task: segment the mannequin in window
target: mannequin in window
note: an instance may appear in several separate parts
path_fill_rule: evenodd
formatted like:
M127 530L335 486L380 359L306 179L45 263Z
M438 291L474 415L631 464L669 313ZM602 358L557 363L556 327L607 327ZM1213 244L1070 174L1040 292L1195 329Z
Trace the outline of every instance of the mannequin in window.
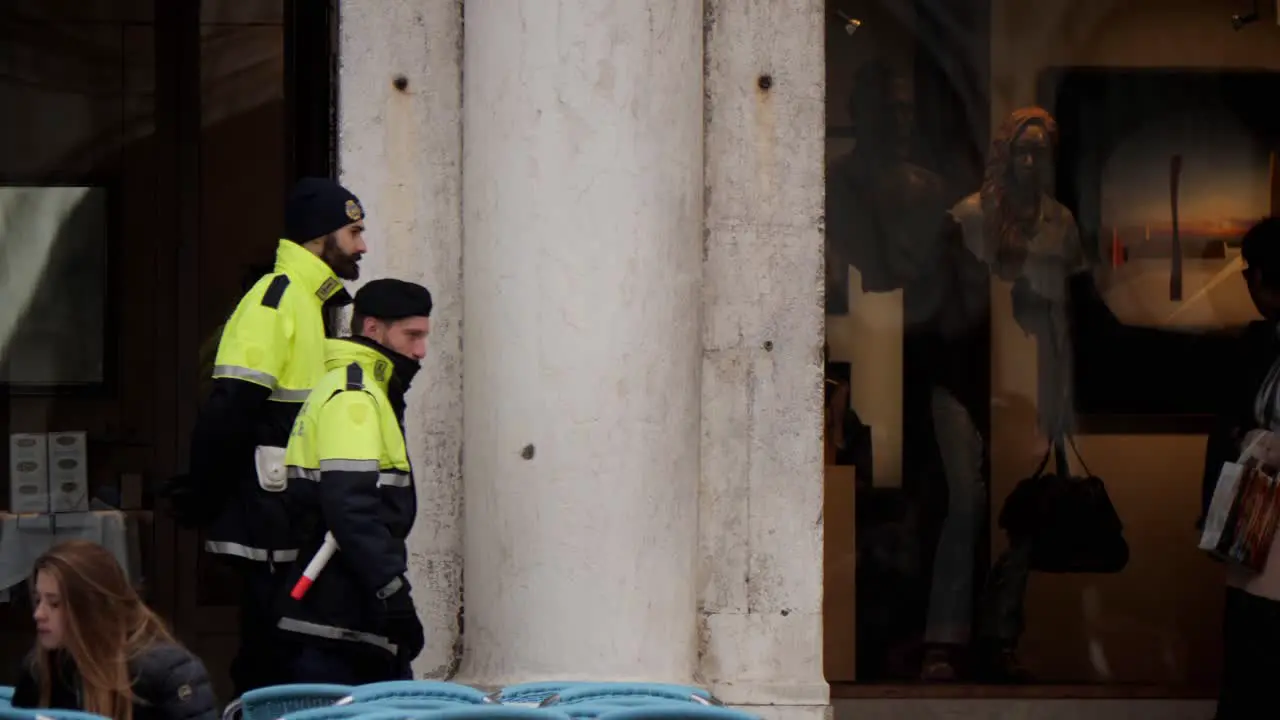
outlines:
M1056 123L1045 109L1031 107L1014 111L993 136L981 190L962 200L950 210L952 243L963 246L956 264L959 294L947 305L967 309L969 322L984 311L975 268L1011 285L1014 321L1036 340L1038 426L1044 438L1059 438L1072 429L1072 371L1068 321L1069 287L1090 273L1071 212L1052 198L1053 157ZM977 638L970 638L974 548L989 505L983 476L983 444L972 418L989 399L966 397L963 378L953 375L954 381L934 386L934 423L946 471L949 500L934 566L922 677L929 680L955 679L955 652L973 640L977 670L990 681L1018 681L1026 678L1015 655L1022 628L1022 608L1029 569L1030 547L1017 541L994 563L978 618ZM969 346L969 358L985 357L978 347Z

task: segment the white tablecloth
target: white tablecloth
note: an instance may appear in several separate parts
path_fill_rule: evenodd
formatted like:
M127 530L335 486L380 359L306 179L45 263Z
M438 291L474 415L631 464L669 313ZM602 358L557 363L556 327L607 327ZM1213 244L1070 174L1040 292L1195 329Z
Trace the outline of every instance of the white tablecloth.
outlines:
M0 602L6 601L10 590L30 577L34 562L43 553L60 542L73 539L87 540L100 544L113 554L135 583L140 579L138 564L138 537L126 513L116 510L106 510L78 513L64 513L53 515L17 515L0 512Z

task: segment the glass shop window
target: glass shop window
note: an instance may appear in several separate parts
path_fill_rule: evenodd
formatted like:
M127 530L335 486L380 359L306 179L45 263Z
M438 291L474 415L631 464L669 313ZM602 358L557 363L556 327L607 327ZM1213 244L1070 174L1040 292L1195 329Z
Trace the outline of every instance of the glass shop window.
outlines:
M1228 565L1211 556L1199 527L1224 462L1238 459L1243 432L1272 423L1277 336L1258 308L1280 307L1280 248L1248 259L1247 231L1280 211L1280 115L1269 105L1280 91L1280 30L1274 5L1194 0L913 0L827 0L827 494L844 504L827 515L827 672L830 682L1122 686L1157 695L1213 697L1221 670L1223 609ZM1216 536L1215 552L1265 556L1271 521L1244 540ZM1264 571L1241 581L1269 593Z

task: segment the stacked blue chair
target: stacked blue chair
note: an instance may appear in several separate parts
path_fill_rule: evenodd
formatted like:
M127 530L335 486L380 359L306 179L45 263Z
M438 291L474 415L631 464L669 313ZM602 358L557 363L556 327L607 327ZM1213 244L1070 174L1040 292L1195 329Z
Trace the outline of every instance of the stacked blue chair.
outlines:
M0 720L110 720L96 714L78 711L46 708L31 709L6 706L0 709Z
M554 705L558 706L590 702L612 702L630 705L664 701L705 705L717 705L721 704L707 691L698 687L660 683L638 683L618 682L616 683L601 683L581 684L550 696L543 702L543 706Z
M599 720L761 720L757 716L742 711L724 707L693 704L664 703L655 705L621 708L609 711L598 715Z
M556 710L494 704L450 704L435 708L421 708L389 707L377 702L369 703L358 702L329 708L312 709L286 715L282 720L346 720L358 718L358 720L570 720L569 716Z
M417 716L423 720L570 720L569 716L553 709L495 704L458 706Z
M366 702L359 702L308 709L287 714L280 720L366 720L373 717L389 717L402 719L435 717L442 711L454 708L467 708L478 707L473 705L461 705L444 701L423 701L416 703L411 699L404 699L393 704L387 704L382 701Z
M0 686L0 707L6 707L10 706L12 698L14 692L14 688L10 686Z
M400 710L361 704L351 706L361 710L359 715L353 716L362 720L430 720L439 710Z
M630 697L628 698L612 698L575 702L562 706L558 705L540 708L546 710L558 710L578 720L591 720L611 715L624 710L644 710L671 706L679 708L707 708L720 709L719 706L702 705L686 701L680 701L667 698L656 698Z
M580 702L558 707L540 708L546 710L555 709L559 710L575 720L593 720L606 714L634 707L651 707L658 704L665 704L673 701L658 701L630 703L612 701Z
M345 720L362 717L372 712L369 706L361 704L349 704L347 705L331 705L300 710L288 713L283 716L283 720Z
M331 705L351 694L352 688L344 685L324 684L287 684L257 689L247 692L224 710L223 720L276 720L292 712Z
M755 716L740 711L718 706L704 705L660 699L646 702L637 700L629 703L608 701L574 703L560 708L540 708L544 710L557 709L561 710L575 720L598 720L604 718L614 719L620 714L634 719L652 717L656 720L687 718L691 720L761 720Z
M700 709L719 710L721 704L711 693L703 689L691 686L657 683L640 683L614 682L581 684L548 697L542 704L542 708L559 710L576 719L587 720L610 717L625 711L647 712L665 708L674 708L666 713ZM739 711L729 711L729 716L719 716L726 720L741 720Z
M475 704L468 700L460 702L457 700L437 698L396 696L355 703L345 706L366 708L370 711L382 711L391 709L416 711L421 710L439 710L460 707L467 707Z
M517 684L508 686L490 695L490 699L496 702L513 705L538 705L554 695L558 695L571 689L590 684L576 681L541 681Z
M378 703L397 702L409 699L442 701L454 704L473 705L486 704L492 701L482 692L465 685L440 681L394 681L368 684L352 688L348 695L340 701L344 704L353 703ZM246 718L246 720L260 720L255 718Z
M724 708L707 690L691 686L655 683L535 682L509 686L489 695L469 686L443 681L391 681L352 687L333 685L285 685L248 692L224 713L224 720L760 720L749 713ZM10 716L0 715L0 720L38 720L33 713ZM84 717L54 717L49 720L91 720Z

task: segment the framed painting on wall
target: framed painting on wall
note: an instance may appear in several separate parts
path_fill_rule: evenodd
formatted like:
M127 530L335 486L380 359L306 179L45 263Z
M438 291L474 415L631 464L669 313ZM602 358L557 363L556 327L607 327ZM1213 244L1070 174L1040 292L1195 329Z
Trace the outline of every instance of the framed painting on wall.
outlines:
M1105 339L1091 337L1088 327L1078 330L1076 392L1083 428L1097 432L1184 432L1201 430L1214 410L1213 384L1214 338L1227 336L1259 318L1243 281L1239 239L1251 225L1277 211L1276 150L1280 148L1280 119L1269 108L1268 98L1280 89L1280 72L1089 67L1050 69L1040 77L1040 102L1057 116L1061 135L1057 176L1057 197L1075 214L1098 292L1111 314L1143 342L1128 343L1124 356L1105 361Z
M0 184L0 283L5 289L5 302L0 305L0 381L10 393L25 394L60 393L99 389L107 385L109 360L108 263L112 223L111 194L107 186L92 184L33 185Z

